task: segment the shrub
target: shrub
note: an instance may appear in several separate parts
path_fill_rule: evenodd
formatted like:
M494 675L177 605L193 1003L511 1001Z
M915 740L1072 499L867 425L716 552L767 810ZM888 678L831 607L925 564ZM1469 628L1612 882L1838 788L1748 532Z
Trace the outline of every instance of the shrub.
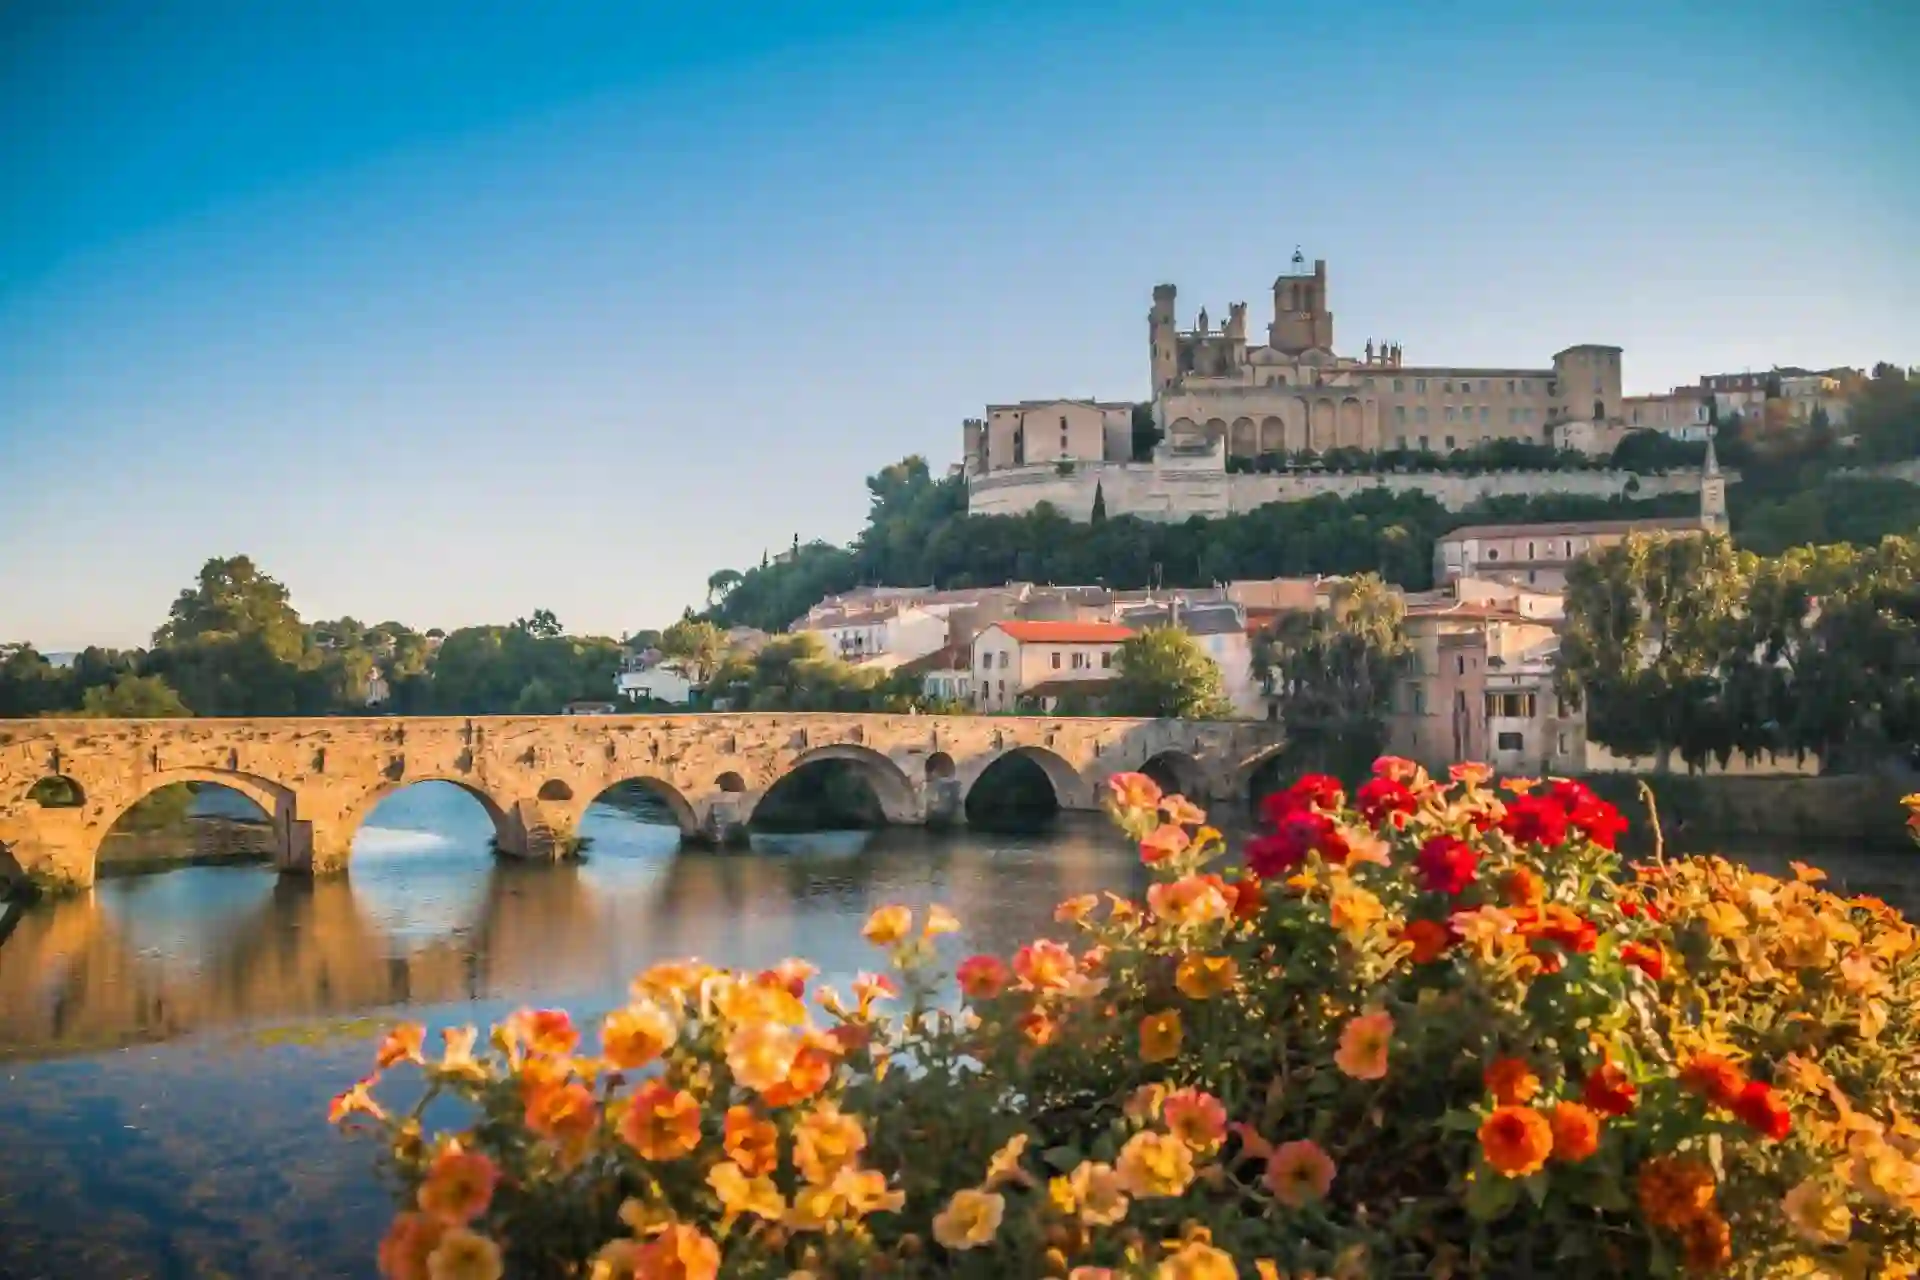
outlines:
M1061 903L1056 918L1078 936L961 962L956 1000L935 975L936 939L957 926L945 911L882 907L863 929L891 971L855 982L851 998L817 988L802 961L754 976L676 963L647 970L588 1047L564 1012L522 1011L477 1052L470 1027L428 1059L417 1024L397 1027L378 1050L376 1073L334 1100L334 1118L381 1132L406 1200L380 1253L387 1276L453 1276L998 1276L1475 1275L1912 1275L1920 1252L1920 1124L1915 1123L1916 937L1884 903L1832 896L1809 867L1782 881L1711 858L1620 866L1618 812L1576 782L1491 784L1483 766L1458 766L1444 785L1407 762L1385 758L1353 796L1319 775L1270 798L1237 867L1198 809L1137 774L1111 778L1109 806L1152 874L1144 899L1088 896ZM420 1105L390 1116L372 1094L381 1072L408 1061L428 1082ZM465 1126L429 1137L422 1109L448 1094L465 1104Z

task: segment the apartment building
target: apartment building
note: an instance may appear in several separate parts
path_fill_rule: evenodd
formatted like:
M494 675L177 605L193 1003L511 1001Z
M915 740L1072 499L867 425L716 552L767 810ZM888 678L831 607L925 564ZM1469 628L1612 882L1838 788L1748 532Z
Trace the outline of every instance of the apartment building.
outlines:
M1039 700L1050 711L1065 692L1084 689L1092 693L1100 683L1113 679L1118 646L1135 633L1130 627L1111 622L1003 621L988 625L972 640L970 665L973 676L973 704L980 711L1012 711L1026 701Z

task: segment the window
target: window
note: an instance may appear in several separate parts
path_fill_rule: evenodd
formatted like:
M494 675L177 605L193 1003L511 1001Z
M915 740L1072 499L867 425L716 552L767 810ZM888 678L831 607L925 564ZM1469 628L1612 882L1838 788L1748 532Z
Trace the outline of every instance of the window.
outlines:
M1051 653L1051 668L1057 670L1061 668L1061 655L1060 651L1056 650Z
M1516 394L1516 381L1512 379L1507 380L1506 388L1509 395Z
M1453 389L1452 383L1448 381L1443 381L1442 386L1443 393L1451 394Z
M1102 669L1111 669L1113 656L1112 652L1103 652L1101 656L1101 665Z
M1520 421L1519 410L1515 409L1508 409L1508 422L1509 426L1515 425Z
M1415 412L1415 421L1420 424L1425 424L1428 420L1428 410L1426 406L1417 406Z
M1479 420L1484 425L1489 423L1490 419L1490 407L1482 405L1479 410Z
M1456 655L1456 674L1464 675L1465 669L1465 657Z
M1557 395L1557 380L1549 380L1546 385L1546 394L1550 397Z
M1076 652L1072 654L1072 660L1071 665L1073 670L1081 670L1087 667L1087 654L1080 652Z
M1449 405L1444 407L1443 416L1444 421L1450 423L1455 420L1455 410L1453 406Z
M1489 549L1487 552L1487 559L1490 561L1497 561L1499 558L1499 553L1497 549Z
M1463 713L1467 710L1466 696L1465 691L1456 691L1455 708L1456 712Z
M1416 685L1411 687L1411 701L1413 714L1422 715L1426 713L1425 694L1423 687Z
M1415 390L1419 393L1425 393L1427 390L1427 380L1424 378L1415 379Z
M1006 651L1001 651L999 655L998 667L1003 670L1009 666L1009 660L1010 654Z
M1398 424L1403 425L1407 422L1407 411L1405 405L1395 406L1395 420Z
M1456 449L1456 437L1452 435L1447 435L1444 440L1444 445L1446 449L1450 451Z
M1404 380L1397 378L1393 380L1392 387L1395 392L1404 392Z
M1530 541L1528 544L1528 559L1532 559L1536 558L1535 543Z
M1068 430L1068 420L1066 416L1062 415L1059 420L1060 428L1063 434Z
M1418 447L1420 451L1427 451L1429 447L1429 437L1425 435L1418 436Z
M1497 749L1503 751L1524 751L1524 739L1520 733L1504 732L1497 735Z
M990 652L982 653L981 665L982 669L991 669L993 664L994 655Z
M1396 436L1396 448L1403 451L1407 448L1407 437L1403 434Z
M1004 700L1006 693L1006 685L1004 679L997 681L998 687L998 697Z

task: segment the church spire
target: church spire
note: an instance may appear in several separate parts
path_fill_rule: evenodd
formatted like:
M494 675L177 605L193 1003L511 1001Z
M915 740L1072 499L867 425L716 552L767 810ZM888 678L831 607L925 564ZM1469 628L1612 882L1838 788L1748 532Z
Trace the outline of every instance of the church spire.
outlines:
M1709 533L1723 534L1729 531L1726 503L1725 480L1720 471L1714 443L1717 428L1709 425L1707 445L1701 473L1700 492L1700 524Z

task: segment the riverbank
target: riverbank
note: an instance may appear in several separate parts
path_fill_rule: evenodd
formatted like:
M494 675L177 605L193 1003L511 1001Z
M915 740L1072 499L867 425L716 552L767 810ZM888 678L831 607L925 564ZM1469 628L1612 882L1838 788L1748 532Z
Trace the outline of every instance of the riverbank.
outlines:
M1597 793L1617 806L1630 821L1633 844L1651 847L1654 827L1641 784L1652 791L1661 831L1669 845L1689 852L1708 850L1720 844L1806 843L1888 853L1912 853L1900 797L1914 787L1897 779L1879 775L1744 777L1686 775L1646 776L1607 774L1582 779Z

